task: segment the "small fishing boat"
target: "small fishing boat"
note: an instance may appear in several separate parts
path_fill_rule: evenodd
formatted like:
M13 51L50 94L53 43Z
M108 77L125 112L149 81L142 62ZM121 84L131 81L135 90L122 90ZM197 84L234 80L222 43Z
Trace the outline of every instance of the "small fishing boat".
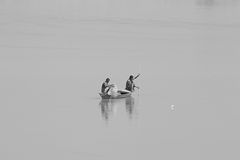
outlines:
M131 96L131 92L126 90L118 90L117 93L119 94L112 96L114 95L110 95L101 93L98 94L100 95L102 99L117 99L129 97Z

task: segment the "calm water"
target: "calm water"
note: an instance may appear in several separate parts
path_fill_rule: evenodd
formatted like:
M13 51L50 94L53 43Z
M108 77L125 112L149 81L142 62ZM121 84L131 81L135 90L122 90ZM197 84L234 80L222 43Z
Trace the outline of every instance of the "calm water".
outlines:
M240 85L239 65L240 53L240 20L239 0L185 0L181 3L175 0L141 1L89 1L17 0L0 0L0 124L1 128L0 137L0 159L9 160L49 160L56 159L60 160L99 159L109 160L156 159L172 160L179 159L192 160L239 159L240 129L239 124L240 111L239 107ZM115 100L101 100L98 94L101 84L107 76L111 78L111 82L117 84L119 88L123 88L130 74L142 73L135 83L141 87L130 98Z

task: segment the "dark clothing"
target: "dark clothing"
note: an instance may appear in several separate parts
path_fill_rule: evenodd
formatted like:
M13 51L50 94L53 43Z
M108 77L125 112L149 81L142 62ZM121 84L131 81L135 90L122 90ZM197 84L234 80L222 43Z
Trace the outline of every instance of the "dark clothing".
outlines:
M134 91L135 84L134 83L134 82L129 79L128 79L126 83L126 88L125 89L132 92L133 91Z
M102 85L101 90L101 92L105 94L110 90L111 86L112 85L110 85L106 82L105 81Z
M105 81L103 84L102 82L101 92L104 93L105 93L105 91L108 86L108 85Z

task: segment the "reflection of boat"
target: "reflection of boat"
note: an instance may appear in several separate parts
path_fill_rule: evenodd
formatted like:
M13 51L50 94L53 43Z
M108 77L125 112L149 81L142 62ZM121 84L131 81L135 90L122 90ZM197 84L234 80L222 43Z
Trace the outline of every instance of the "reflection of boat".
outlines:
M125 99L102 99L99 104L101 106L101 110L102 116L105 120L109 120L109 119L111 116L115 116L114 115L117 111L117 109L120 105L121 107L123 103L124 105L124 101L123 100Z
M103 119L108 121L111 117L115 116L118 111L123 109L123 106L126 110L127 114L128 114L130 119L134 118L133 117L136 113L136 111L134 99L132 96L130 96L125 98L119 99L102 99L99 104L100 108L101 106L101 111Z
M110 103L109 99L103 99L103 101L102 99L100 103L102 116L105 120L108 120L113 111L112 105Z
M117 93L117 95L113 95L115 96L106 94L99 93L99 94L102 98L103 99L117 99L129 97L131 96L131 92L126 90L118 90Z

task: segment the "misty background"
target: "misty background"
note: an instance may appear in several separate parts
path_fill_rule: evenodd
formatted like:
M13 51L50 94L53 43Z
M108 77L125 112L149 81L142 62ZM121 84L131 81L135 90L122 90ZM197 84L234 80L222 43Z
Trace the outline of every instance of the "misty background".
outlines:
M10 160L51 159L162 159L170 160L177 159L235 159L239 157L238 152L240 128L238 124L240 114L239 110L240 80L239 70L240 15L239 0L146 0L68 0L0 0L0 124L1 128L0 137L0 159ZM131 73L135 75L141 73L140 77L134 81L140 88L130 99L103 102L99 95L101 83L108 77L121 89L125 88L125 83Z

